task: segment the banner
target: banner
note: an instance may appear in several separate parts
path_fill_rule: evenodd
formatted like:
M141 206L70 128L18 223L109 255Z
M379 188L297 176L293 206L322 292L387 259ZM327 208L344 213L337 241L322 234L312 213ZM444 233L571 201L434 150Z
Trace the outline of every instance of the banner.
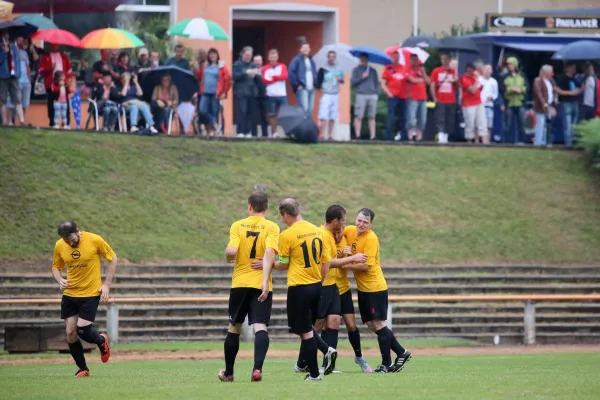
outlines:
M490 13L486 15L486 26L489 31L530 31L545 32L596 33L600 32L600 16L558 16L522 14L502 14Z

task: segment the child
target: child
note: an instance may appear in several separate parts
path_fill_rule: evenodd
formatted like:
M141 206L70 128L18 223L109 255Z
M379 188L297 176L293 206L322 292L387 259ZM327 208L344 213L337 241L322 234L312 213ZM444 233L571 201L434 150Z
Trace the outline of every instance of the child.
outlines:
M68 98L69 90L65 82L65 74L61 71L56 71L54 75L54 81L51 87L53 97L54 115L54 129L59 129L59 119L62 119L63 129L70 129L69 125L67 125Z

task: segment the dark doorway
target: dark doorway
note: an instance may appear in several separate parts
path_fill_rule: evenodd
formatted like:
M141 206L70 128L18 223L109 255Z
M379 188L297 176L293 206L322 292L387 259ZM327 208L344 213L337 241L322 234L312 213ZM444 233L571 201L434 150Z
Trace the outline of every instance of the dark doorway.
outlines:
M265 47L265 28L258 26L237 26L246 21L235 21L233 29L233 53L232 51L233 58L232 63L236 61L239 57L239 55L243 47L250 46L254 49L254 55L264 55Z

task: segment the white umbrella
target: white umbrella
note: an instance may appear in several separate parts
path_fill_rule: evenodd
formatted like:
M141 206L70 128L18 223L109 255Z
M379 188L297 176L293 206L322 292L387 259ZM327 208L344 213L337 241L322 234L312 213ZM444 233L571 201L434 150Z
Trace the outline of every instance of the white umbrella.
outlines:
M401 47L397 50L400 55L400 64L405 65L409 63L409 59L408 61L406 57L410 57L411 54L416 55L421 63L425 63L429 57L429 53L422 49L418 47Z
M337 43L335 44L325 45L312 57L318 69L324 67L328 64L328 53L333 50L336 54L336 64L339 69L343 71L344 74L349 73L359 64L356 58L350 54L351 47L343 43Z

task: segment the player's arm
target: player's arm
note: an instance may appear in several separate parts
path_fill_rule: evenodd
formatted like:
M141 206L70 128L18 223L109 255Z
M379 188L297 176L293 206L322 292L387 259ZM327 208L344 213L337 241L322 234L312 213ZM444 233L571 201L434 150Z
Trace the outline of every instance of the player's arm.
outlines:
M237 223L233 223L230 229L230 239L225 251L225 256L228 263L234 263L236 259L240 241L239 229L238 228Z
M68 286L68 280L63 277L62 272L64 268L64 261L60 255L60 253L55 246L53 258L52 275L55 280L59 285L60 290L65 290Z
M368 264L363 263L360 263L356 264L348 264L343 266L342 268L346 270L353 271L368 271L370 267Z
M289 267L289 261L290 263L289 257L282 257L280 254L278 262L276 260L273 266L273 269L278 270L287 271Z
M343 267L345 269L355 271L368 271L371 266L375 264L379 247L379 243L377 237L373 237L368 239L364 249L364 256L367 258L362 263L350 264Z
M287 271L289 267L290 262L291 248L291 243L286 234L288 231L284 231L279 237L279 256L278 260L274 262L273 269L278 270Z
M262 292L258 299L262 303L267 297L269 292L268 287L269 289L269 281L274 262L275 252L274 248L266 248L262 261L263 278L262 287Z
M321 274L322 282L324 282L328 273L330 268L330 264L332 260L332 258L331 251L333 250L328 247L331 245L326 242L323 243L323 250L321 258ZM334 249L334 254L338 254L337 253Z
M110 287L116 272L118 258L110 246L106 243L102 237L99 237L97 244L98 248L98 253L105 259L110 263L107 266L107 270L105 280L100 289L101 296L100 301L104 302L108 301L110 293Z

